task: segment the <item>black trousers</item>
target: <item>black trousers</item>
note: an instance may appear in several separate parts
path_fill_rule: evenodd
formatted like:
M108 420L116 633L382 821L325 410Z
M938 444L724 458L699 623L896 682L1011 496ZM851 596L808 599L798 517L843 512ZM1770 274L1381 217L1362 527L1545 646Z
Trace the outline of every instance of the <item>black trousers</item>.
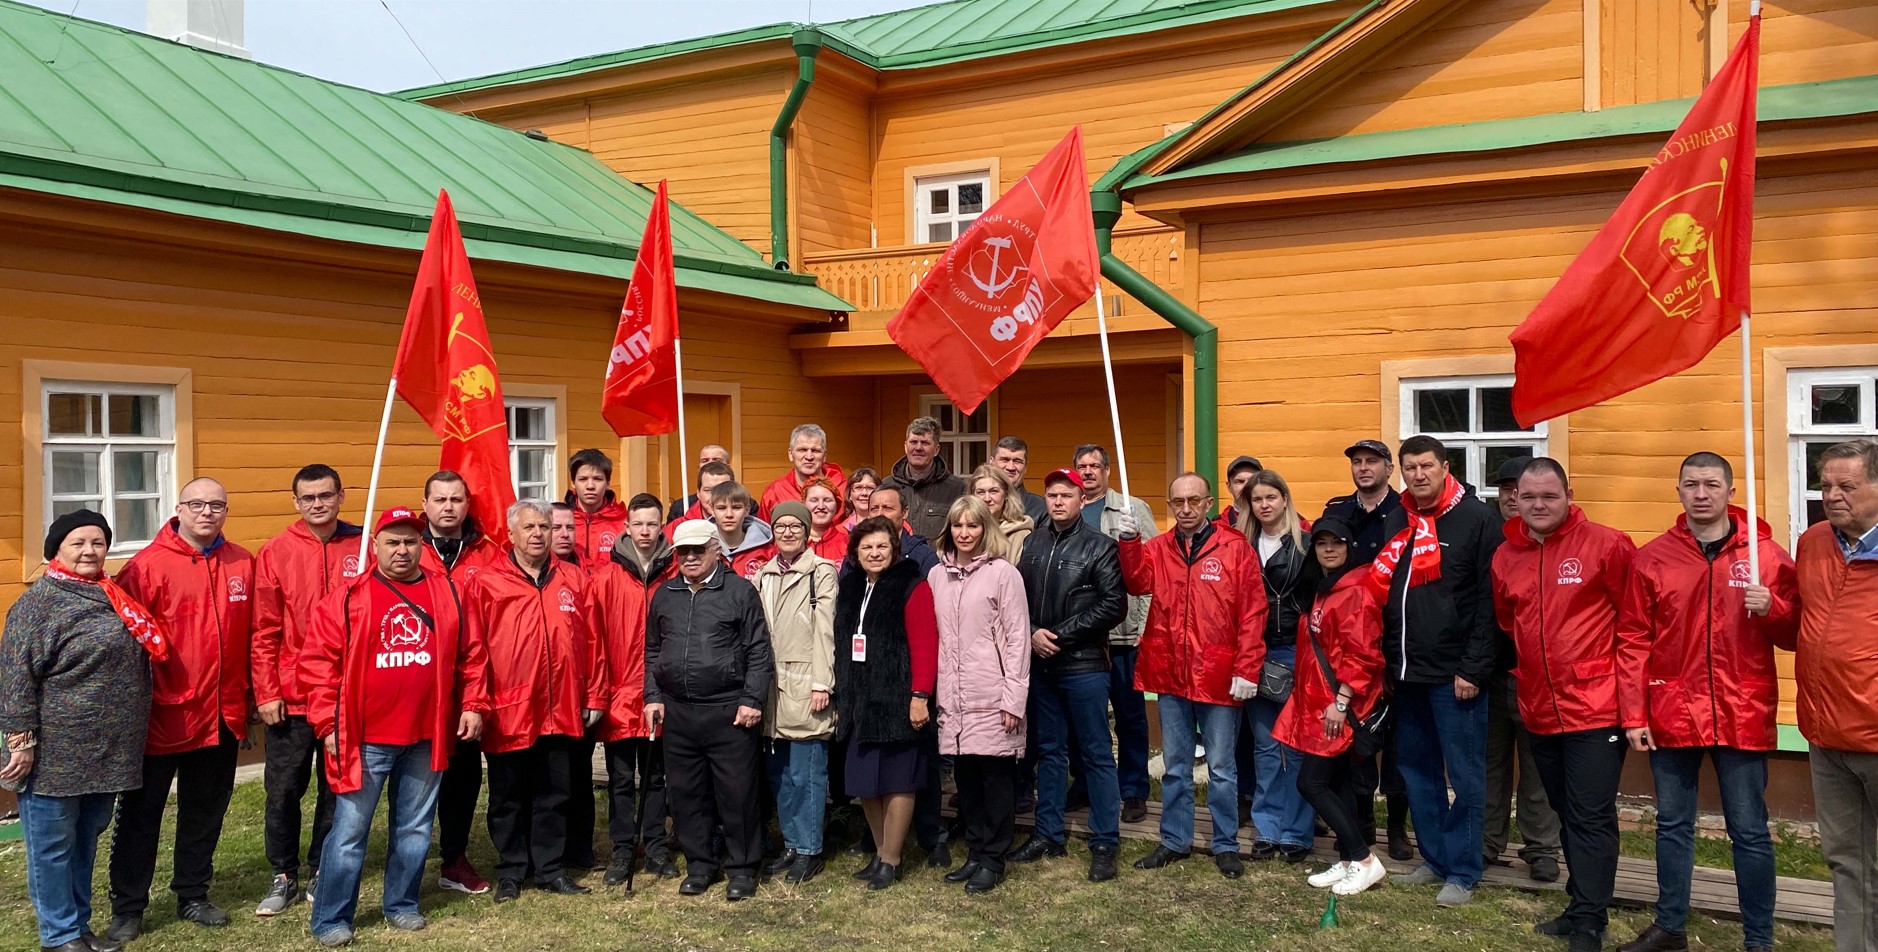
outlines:
M570 798L567 813L567 844L563 862L566 868L589 870L594 867L593 843L596 824L595 796L592 764L596 743L590 739L575 739L570 756Z
M667 855L670 849L666 830L667 800L664 742L637 738L605 743L609 786L609 836L615 852L633 846L638 835L643 830L645 856ZM643 824L639 831L632 828L638 795L645 796Z
M926 748L927 783L916 795L911 827L916 843L924 850L930 853L945 843L947 837L941 810L944 801L942 768L944 763L938 752L937 731L928 731L920 741Z
M1615 727L1547 735L1533 733L1531 739L1533 756L1549 800L1561 819L1561 840L1569 872L1566 888L1570 901L1561 917L1577 932L1597 933L1605 929L1613 894L1619 847L1619 832L1616 805L1619 778L1628 744L1621 728Z
M1387 800L1389 826L1394 827L1398 820L1405 824L1408 816L1407 792L1395 759L1394 726L1395 720L1392 716L1387 721L1386 734L1380 754L1362 758L1352 757L1351 767L1356 788L1358 821L1369 840L1377 825L1374 813L1374 796L1380 790Z
M572 765L577 739L557 735L540 737L530 747L513 752L487 754L489 786L487 826L498 855L494 878L521 881L531 873L536 883L547 884L565 873L564 858L567 849L569 804L572 793Z
M1001 874L1005 868L1005 856L1013 845L1015 808L1019 769L1018 758L1010 757L960 755L954 759L954 775L959 797L959 815L968 852L968 859Z
M302 824L302 802L310 781L316 782L317 793L306 863L310 875L317 871L321 850L332 825L334 797L323 770L325 757L323 746L303 715L286 715L280 724L265 727L264 787L265 791L264 837L266 854L274 873L298 878L300 866L299 849Z
M735 726L737 703L706 705L667 701L665 717L665 760L667 787L677 845L686 858L688 875L714 875L719 865L713 846L714 833L721 825L726 858L723 869L731 875L755 875L762 854L761 795L761 728Z
M223 726L219 744L181 753L145 756L142 788L120 794L109 867L112 915L141 915L147 908L159 849L162 819L173 780L177 789L177 818L173 850L173 872L170 887L180 904L207 898L213 875L213 859L234 785L239 741Z
M1367 832L1362 824L1358 804L1358 786L1353 769L1356 759L1347 753L1333 757L1303 754L1296 783L1299 792L1334 833L1340 859L1349 862L1365 860L1370 856Z
M469 839L483 785L483 757L479 741L458 740L450 761L440 781L436 820L441 858L446 865L460 858L466 853Z

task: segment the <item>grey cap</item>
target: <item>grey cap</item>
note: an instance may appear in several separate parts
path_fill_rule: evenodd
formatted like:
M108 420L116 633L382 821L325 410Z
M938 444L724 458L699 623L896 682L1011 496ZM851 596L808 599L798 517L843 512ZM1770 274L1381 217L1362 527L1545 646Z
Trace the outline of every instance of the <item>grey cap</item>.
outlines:
M1497 473L1496 484L1511 482L1517 482L1524 470L1532 462L1533 457L1526 455L1521 455L1509 459L1502 463Z
M1256 473L1265 469L1258 458L1247 455L1241 455L1234 458L1227 468L1226 473L1229 480L1236 471L1242 468L1249 467Z

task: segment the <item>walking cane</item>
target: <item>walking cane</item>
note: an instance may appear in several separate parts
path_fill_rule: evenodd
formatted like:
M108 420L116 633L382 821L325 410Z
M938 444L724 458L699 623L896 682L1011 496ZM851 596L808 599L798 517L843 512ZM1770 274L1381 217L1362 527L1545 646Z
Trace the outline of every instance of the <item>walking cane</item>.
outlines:
M645 860L644 816L651 789L650 769L659 726L657 721L651 723L647 746L637 766L640 784L640 793L636 805L634 823L635 848L634 862L629 864L624 885L624 894L628 897L633 896L635 871Z

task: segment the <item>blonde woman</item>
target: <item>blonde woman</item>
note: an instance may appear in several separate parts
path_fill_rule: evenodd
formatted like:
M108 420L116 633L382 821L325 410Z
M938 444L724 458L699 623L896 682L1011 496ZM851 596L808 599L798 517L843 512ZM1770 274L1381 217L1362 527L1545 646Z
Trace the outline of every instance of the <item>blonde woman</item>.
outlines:
M1268 469L1257 472L1241 489L1234 505L1242 515L1238 529L1257 550L1267 597L1266 670L1278 673L1277 665L1295 672L1298 621L1309 614L1313 582L1304 578L1310 557L1303 523L1296 510L1288 484L1278 472ZM1300 863L1310 855L1315 813L1296 787L1301 755L1274 739L1272 730L1287 699L1269 696L1268 685L1247 705L1241 737L1250 737L1250 745L1241 742L1238 760L1242 777L1257 777L1256 783L1245 783L1241 788L1252 791L1251 818L1259 833L1251 855L1256 861L1281 856L1289 863Z
M995 465L987 464L979 467L972 475L968 489L969 494L983 502L997 527L1009 542L1008 551L1014 554L1021 551L1026 540L1035 527L1035 521L1025 513L1021 497L1013 490L1006 474Z

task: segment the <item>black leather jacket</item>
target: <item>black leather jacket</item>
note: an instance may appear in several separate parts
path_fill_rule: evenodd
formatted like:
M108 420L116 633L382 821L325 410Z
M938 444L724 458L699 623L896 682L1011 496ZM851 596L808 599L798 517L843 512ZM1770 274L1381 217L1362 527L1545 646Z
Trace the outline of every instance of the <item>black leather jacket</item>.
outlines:
M1108 634L1127 614L1127 600L1116 541L1090 528L1079 517L1064 531L1047 522L1029 536L1017 563L1025 585L1032 629L1045 628L1056 634L1060 652L1048 659L1036 658L1032 668L1045 674L1064 675L1108 671Z
M1308 613L1313 597L1313 580L1307 578L1307 563L1314 568L1314 560L1293 545L1291 537L1288 533L1280 537L1280 548L1269 560L1263 563L1261 572L1266 592L1268 611L1264 642L1268 648L1295 645L1300 619ZM1256 551L1258 529L1254 527L1253 547Z

